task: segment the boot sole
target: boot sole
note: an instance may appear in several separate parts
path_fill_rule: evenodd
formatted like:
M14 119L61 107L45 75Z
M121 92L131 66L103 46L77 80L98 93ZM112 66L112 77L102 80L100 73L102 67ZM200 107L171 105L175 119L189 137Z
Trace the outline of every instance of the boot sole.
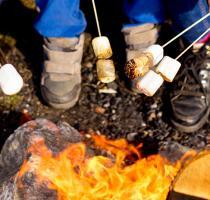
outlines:
M63 103L54 103L50 101L49 102L49 98L47 98L45 93L43 89L42 88L41 86L41 92L43 100L50 106L56 109L61 109L65 110L74 107L72 106L76 106L75 105L79 99L80 93L81 92L81 88L78 89L77 94L76 96L75 94L75 98L70 100L69 102Z
M172 119L171 122L176 129L182 132L189 133L194 132L198 130L203 127L203 125L207 122L210 110L210 107L206 112L205 114L197 123L190 126L183 125L177 122Z

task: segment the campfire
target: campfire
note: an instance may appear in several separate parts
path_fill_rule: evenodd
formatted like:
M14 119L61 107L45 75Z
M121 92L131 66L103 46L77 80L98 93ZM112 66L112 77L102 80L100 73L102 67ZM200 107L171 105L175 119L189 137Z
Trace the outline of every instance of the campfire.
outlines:
M167 199L170 187L182 164L188 155L196 155L194 151L189 152L176 162L171 162L159 154L149 156L145 157L141 155L141 144L135 147L123 139L117 140L111 140L107 139L103 136L95 135L91 136L91 141L85 141L83 136L74 129L65 123L62 123L57 126L49 121L40 119L42 120L31 121L25 124L16 131L7 141L2 151L0 163L0 179L3 183L0 187L0 199L6 199L5 196L9 192L13 199L34 199L85 200L110 200L108 199L119 200L125 199L132 200L163 200Z

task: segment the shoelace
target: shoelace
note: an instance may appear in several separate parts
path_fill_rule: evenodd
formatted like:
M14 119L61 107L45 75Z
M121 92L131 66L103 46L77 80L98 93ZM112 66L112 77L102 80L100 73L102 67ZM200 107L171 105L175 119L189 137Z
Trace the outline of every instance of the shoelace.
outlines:
M178 82L178 86L181 87L180 91L178 92L180 97L180 95L187 95L200 96L205 97L206 93L207 95L207 90L202 83L202 80L205 84L205 79L208 79L208 73L205 73L206 69L207 71L208 69L210 74L210 67L206 66L203 62L203 60L207 58L207 60L210 54L209 48L210 47L206 45L198 54L191 54L187 56L184 63L185 63L185 67L182 71L177 78L179 80Z

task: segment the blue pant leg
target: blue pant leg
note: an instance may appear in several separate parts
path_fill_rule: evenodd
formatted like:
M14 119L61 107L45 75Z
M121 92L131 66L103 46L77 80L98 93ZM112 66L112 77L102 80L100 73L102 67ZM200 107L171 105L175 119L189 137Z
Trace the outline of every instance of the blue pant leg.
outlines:
M175 31L178 33L180 32L189 26L194 22L200 18L208 13L208 5L206 0L167 0L164 2L166 2L169 14L170 14L173 21L173 26ZM186 41L191 42L192 42L203 33L206 29L210 27L210 17L208 17L208 18L195 27L191 30L186 33L183 37Z
M124 3L124 11L129 20L129 21L126 25L126 26L133 25L139 25L147 23L151 23L158 24L164 21L164 9L162 0L125 0Z
M40 10L40 12L36 20L34 25L37 31L42 35L46 37L73 37L78 36L85 30L86 26L86 21L82 12L80 9L80 0L37 0L37 4Z

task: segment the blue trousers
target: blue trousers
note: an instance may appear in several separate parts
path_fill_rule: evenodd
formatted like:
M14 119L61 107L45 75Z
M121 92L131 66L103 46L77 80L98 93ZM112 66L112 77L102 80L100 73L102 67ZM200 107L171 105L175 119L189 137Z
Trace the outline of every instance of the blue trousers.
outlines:
M173 27L176 32L180 32L201 17L208 13L208 5L206 0L124 0L124 11L129 20L124 26L132 26L139 25L147 23L151 23L158 24L164 21L164 16L167 11L173 21ZM84 16L80 8L80 0L37 0L37 4L40 9L40 13L38 17L35 22L35 27L40 34L46 37L74 37L79 35L85 30L86 26L86 21ZM201 23L195 28L184 35L184 37L188 42L192 42L194 40L208 28L210 27L210 17Z

